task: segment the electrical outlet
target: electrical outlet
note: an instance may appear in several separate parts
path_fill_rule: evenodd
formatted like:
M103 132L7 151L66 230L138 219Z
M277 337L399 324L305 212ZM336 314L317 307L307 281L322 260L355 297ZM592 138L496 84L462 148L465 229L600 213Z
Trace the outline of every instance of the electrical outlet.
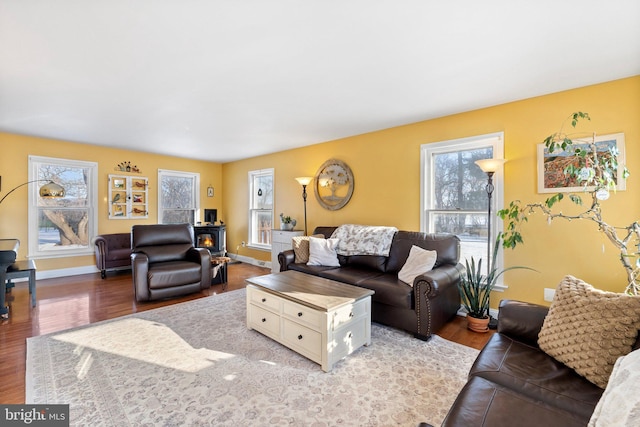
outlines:
M553 301L553 300L555 293L555 289L549 288L544 288L544 300L549 302Z
M246 245L245 241L242 241L241 244L242 247L245 247Z

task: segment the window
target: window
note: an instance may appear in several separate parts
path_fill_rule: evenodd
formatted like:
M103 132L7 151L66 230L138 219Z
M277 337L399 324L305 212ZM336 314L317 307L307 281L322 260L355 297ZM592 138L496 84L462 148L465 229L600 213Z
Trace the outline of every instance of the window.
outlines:
M199 174L195 173L184 172L165 170L159 170L158 175L159 188L158 191L158 220L160 224L183 223L189 223L194 225L198 219L199 193Z
M62 186L66 193L65 198L47 199L39 198L39 189L45 182L30 183L28 242L29 240L29 257L36 258L83 255L93 254L93 250L90 243L97 233L97 163L33 156L29 156L29 180L51 180Z
M503 158L503 133L493 134L421 145L422 174L421 203L422 210L421 219L421 230L428 232L444 232L456 234L461 240L461 262L473 256L476 260L482 259L483 271L486 266L488 235L487 218L488 198L486 190L488 176L473 162L480 159L493 158ZM502 170L494 175L493 183L495 188L492 194L491 251L498 231L502 231L502 221L498 221L494 215L503 204ZM498 266L502 265L501 255L497 261Z
M273 193L274 169L263 169L265 170L249 171L249 238L248 236L249 245L261 249L270 250L271 246L271 231L273 223Z

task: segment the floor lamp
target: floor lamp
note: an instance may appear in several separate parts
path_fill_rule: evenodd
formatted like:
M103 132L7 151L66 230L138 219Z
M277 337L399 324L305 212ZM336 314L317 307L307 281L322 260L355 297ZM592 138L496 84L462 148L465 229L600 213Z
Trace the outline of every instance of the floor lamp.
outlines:
M50 180L44 179L39 179L26 182L15 187L5 194L0 200L0 205L6 197L19 188L28 184L36 182L41 182L46 181L47 183L40 187L39 192L40 197L45 198L60 198L65 196L65 189L61 186L57 184Z
M304 204L304 234L306 237L307 233L307 218L306 205L307 195L306 188L309 183L313 180L313 177L298 177L294 179L296 179L300 185L302 185L303 189L303 193L302 193Z
M490 159L484 159L475 161L482 171L486 173L488 178L487 184L485 188L487 193L488 203L487 230L487 276L488 276L492 267L491 264L491 246L492 240L491 217L492 194L495 188L493 184L493 174L502 167L506 160L502 159L496 159L492 158ZM489 327L491 329L497 329L497 320L492 317L488 312L490 318Z

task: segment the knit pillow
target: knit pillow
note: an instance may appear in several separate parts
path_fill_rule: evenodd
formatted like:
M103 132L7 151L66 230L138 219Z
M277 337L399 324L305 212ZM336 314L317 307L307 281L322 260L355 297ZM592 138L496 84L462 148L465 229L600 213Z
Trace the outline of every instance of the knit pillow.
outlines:
M538 338L539 347L548 354L563 363L594 384L604 389L607 383L616 360L630 352L640 329L640 297L598 290L581 280L567 275L558 286L548 314L545 319Z
M296 236L292 238L292 247L294 251L295 257L295 263L302 263L306 264L309 259L309 236ZM324 235L320 234L316 235L311 236L313 237L320 238L324 238Z

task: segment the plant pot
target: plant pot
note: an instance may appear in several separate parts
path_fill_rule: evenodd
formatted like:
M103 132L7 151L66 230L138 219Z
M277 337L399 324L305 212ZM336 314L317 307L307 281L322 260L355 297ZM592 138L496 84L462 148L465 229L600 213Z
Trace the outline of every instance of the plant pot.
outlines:
M294 226L294 224L290 223L281 223L280 225L280 229L283 230L289 231L293 230Z
M467 315L467 326L469 330L480 333L485 333L489 330L488 326L490 319L488 316L484 318L477 318Z

